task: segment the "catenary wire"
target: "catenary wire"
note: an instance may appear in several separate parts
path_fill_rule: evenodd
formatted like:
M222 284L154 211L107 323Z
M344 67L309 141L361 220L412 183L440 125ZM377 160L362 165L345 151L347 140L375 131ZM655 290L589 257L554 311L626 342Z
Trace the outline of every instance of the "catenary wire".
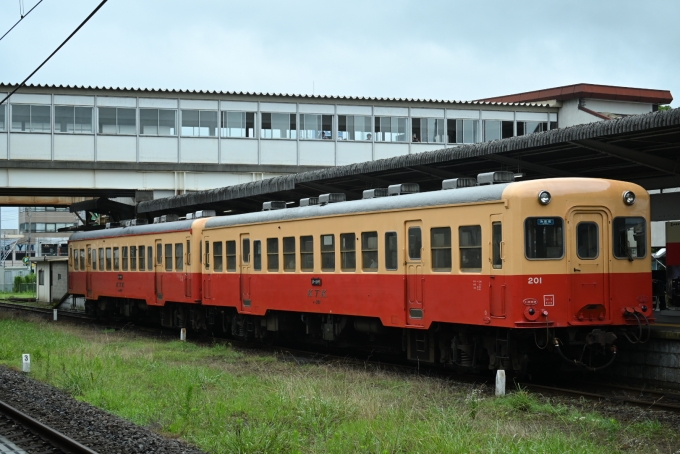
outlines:
M40 0L40 1L24 15L22 14L20 19L4 34L0 37L0 41L12 31L15 27L37 7L44 0Z
M6 96L0 103L1 106L7 100L20 88L25 85L28 80L40 69L80 30L98 11L108 0L102 0L101 2L69 36L63 41L59 47L55 50L20 84Z

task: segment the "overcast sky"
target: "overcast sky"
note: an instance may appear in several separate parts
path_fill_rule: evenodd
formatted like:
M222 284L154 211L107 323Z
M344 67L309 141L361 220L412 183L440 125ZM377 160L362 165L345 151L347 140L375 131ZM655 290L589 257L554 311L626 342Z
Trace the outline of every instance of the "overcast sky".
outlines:
M680 25L680 0L499 1L420 1L400 0L378 1L272 1L242 0L238 1L110 0L91 21L31 79L32 83L261 92L467 100L583 82L669 90L675 95L674 107L680 106ZM21 82L96 6L100 0L45 0L0 43L0 82ZM19 18L19 0L0 0L0 36ZM24 0L25 12L38 0Z

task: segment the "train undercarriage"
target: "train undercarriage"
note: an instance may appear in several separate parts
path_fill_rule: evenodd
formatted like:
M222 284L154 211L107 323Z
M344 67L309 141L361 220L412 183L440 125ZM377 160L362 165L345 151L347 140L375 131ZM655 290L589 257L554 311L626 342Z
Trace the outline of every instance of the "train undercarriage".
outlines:
M328 348L360 351L370 354L397 355L409 361L462 371L475 372L502 369L524 375L529 369L596 370L604 369L613 363L617 355L616 341L622 335L630 340L630 335L596 328L550 328L514 329L435 323L428 330L386 327L376 318L323 314L270 311L264 316L239 314L235 308L169 303L162 307L148 306L144 300L113 298L101 298L97 300L86 300L85 306L87 314L108 320L122 320L171 328L184 328L201 334L274 344L290 342L310 344Z

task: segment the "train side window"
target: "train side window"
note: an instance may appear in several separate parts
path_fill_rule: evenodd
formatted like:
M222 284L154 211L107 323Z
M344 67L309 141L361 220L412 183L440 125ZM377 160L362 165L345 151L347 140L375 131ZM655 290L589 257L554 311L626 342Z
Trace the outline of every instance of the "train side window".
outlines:
M80 249L80 268L81 270L85 270L86 269L85 264L85 251L84 249Z
M78 250L76 249L72 249L72 265L74 270L79 270L78 254Z
M385 266L387 270L398 270L398 238L396 232L385 232Z
M314 271L314 265L313 236L300 236L300 249L301 271Z
M492 265L494 269L502 269L501 242L502 244L502 226L501 222L492 222Z
M348 233L340 235L341 269L343 271L355 271L356 267L356 239L354 233Z
M165 270L168 271L172 271L173 261L173 252L172 254L173 245L171 244L165 244L165 252L164 250L165 256Z
M599 235L597 222L581 222L577 225L576 232L577 254L580 259L594 259L598 257L599 253Z
M235 272L237 267L236 262L236 240L226 241L226 253L227 271L231 272Z
M91 249L91 254L90 258L93 270L97 270L97 250L98 249L95 248Z
M159 265L163 264L162 263L163 245L160 243L159 242L156 246L156 256L157 264Z
M278 238L267 238L267 271L274 271L278 272L279 270L278 242Z
M122 270L127 272L128 268L128 248L129 247L126 246L122 247Z
M175 270L179 271L183 270L184 256L183 247L183 243L176 243L175 246Z
M296 269L296 256L295 237L283 237L283 253L284 267L284 271L289 272L294 272Z
M205 261L204 259L205 264L205 268L207 271L210 267L210 245L209 241L205 241Z
M525 220L525 257L530 260L539 259L561 259L564 255L564 242L563 219L558 217L532 217Z
M146 248L144 245L140 245L142 246L139 246L139 270L141 271L145 271L146 265L145 260Z
M100 271L104 271L105 269L104 250L104 248L99 248L99 269Z
M452 267L451 234L451 227L442 227L440 228L432 228L431 231L431 242L430 240L432 259L432 267L433 271L442 272L451 271Z
M120 270L120 251L119 247L114 247L113 250L113 270L116 271Z
M212 246L213 250L213 271L218 272L223 272L223 243L220 241L215 241Z
M421 260L422 238L422 233L420 227L410 227L408 230L408 250L409 258L413 260Z
M92 265L92 261L91 259L92 255L91 253L92 251L90 247L88 247L87 250L87 263L88 267L91 267Z
M147 251L148 254L147 259L147 269L150 271L154 270L153 269L153 248L152 246L148 246Z
M262 252L261 247L261 241L256 239L253 243L254 255L254 270L259 271L261 270L261 256Z
M249 263L250 259L250 239L245 237L242 241L242 259L243 263Z
M136 271L137 269L137 247L135 246L130 246L130 270L132 271Z
M111 271L112 267L112 253L111 248L106 248L106 269L107 271Z
M482 264L481 253L481 247L482 243L481 236L481 226L463 226L459 227L459 239L460 261L460 270L466 272L477 272L481 271Z
M377 232L362 232L361 236L362 240L362 270L367 271L377 271L378 267L378 237Z
M613 253L615 258L632 260L646 257L647 253L646 242L646 222L644 218L640 217L615 217L612 224L613 236Z
M332 272L335 271L335 248L334 237L333 233L328 235L321 235L321 265L322 271L328 271Z

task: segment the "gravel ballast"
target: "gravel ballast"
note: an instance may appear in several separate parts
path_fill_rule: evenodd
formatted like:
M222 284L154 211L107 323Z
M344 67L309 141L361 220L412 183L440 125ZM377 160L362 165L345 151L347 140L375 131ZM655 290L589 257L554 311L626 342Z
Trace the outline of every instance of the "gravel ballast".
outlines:
M32 379L21 372L0 366L0 399L17 409L101 454L153 453L158 454L205 454L204 452L179 440L166 438L147 429L140 427L88 404L74 399L64 392L55 388Z

